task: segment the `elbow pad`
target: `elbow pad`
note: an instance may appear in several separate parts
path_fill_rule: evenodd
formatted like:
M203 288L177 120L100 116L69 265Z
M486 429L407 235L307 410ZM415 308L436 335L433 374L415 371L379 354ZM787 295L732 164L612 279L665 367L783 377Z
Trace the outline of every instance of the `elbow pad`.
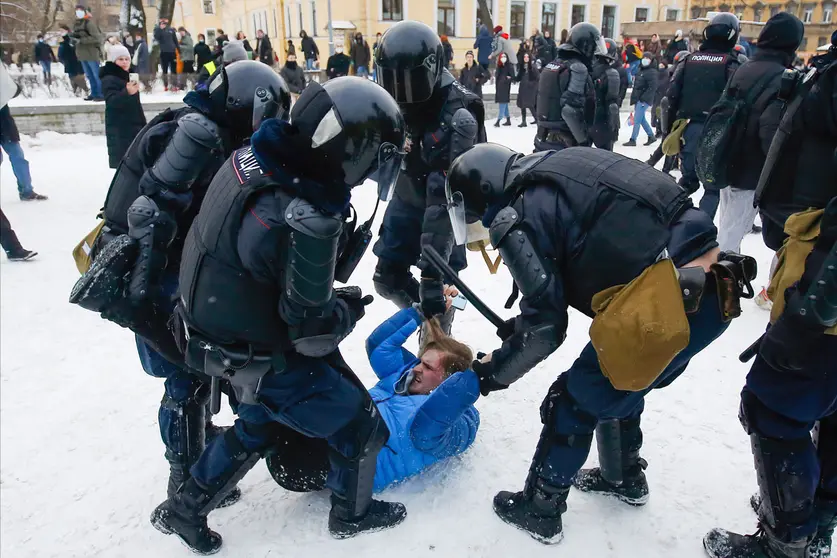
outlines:
M191 113L178 120L178 126L163 153L140 182L140 193L153 196L161 192L171 191L175 196L186 194L212 157L223 149L217 125L202 114Z
M154 201L146 196L139 196L127 210L127 218L129 229L128 236L136 241L139 247L137 260L134 265L128 290L129 298L132 304L138 304L149 296L150 290L159 286L159 279L167 264L167 249L174 238L177 230L176 221L169 215L160 209Z
M479 129L477 121L473 114L464 108L459 108L454 115L450 124L452 132L451 136L450 145L449 161L452 163L457 157L469 149L474 146L477 135Z
M499 384L508 386L515 382L559 348L566 336L566 322L560 325L552 323L533 326L515 334L504 343L498 361L493 363L493 372L490 379Z
M521 217L515 207L506 207L500 211L492 222L489 232L491 242L499 251L521 293L526 297L535 298L545 289L550 280L551 276L539 251L533 243L526 232L516 226Z
M341 216L322 211L309 202L300 198L295 198L285 210L286 223L291 229L285 274L285 285L284 294L288 301L306 308L322 308L328 304L333 294L333 285L339 240L343 225Z

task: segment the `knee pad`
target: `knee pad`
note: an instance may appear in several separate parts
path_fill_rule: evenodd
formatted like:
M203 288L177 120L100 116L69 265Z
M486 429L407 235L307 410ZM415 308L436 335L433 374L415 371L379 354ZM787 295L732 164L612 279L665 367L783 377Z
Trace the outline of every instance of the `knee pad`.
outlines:
M178 466L188 469L197 461L204 449L205 445L206 411L206 397L201 395L200 390L185 400L175 400L166 393L162 398L158 415L158 420L163 441L166 448L165 456L171 465Z
M324 490L329 469L329 447L326 439L310 438L283 425L277 433L276 442L267 452L265 458L268 469L271 475L278 484L287 490L294 492L310 492Z

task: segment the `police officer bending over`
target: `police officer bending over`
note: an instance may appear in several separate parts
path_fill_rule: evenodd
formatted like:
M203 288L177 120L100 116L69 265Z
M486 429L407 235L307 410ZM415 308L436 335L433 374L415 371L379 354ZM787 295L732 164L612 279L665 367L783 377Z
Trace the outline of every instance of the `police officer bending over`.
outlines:
M372 299L355 287L333 289L335 275L348 280L347 261L356 262L355 253L342 248L357 245L353 238L341 243L348 219L351 189L376 172L384 198L400 168L405 126L396 102L380 87L364 78L345 77L310 85L293 106L288 124L277 119L266 122L252 138L251 147L235 151L212 181L207 198L186 239L180 273L181 297L177 311L187 332L186 358L191 367L217 380L228 380L240 405L234 426L209 444L192 469L190 479L155 511L156 527L164 533L175 533L198 553L213 553L221 547L221 537L207 527L207 514L276 441L274 424L282 423L309 437L325 438L330 445L332 504L328 528L336 538L394 526L406 518L405 506L371 499L377 454L390 434L369 394L340 357L336 347L350 333Z
M698 51L688 55L677 65L667 94L669 109L665 120L668 129L664 130L667 135L676 119L688 119L689 123L683 133L683 146L681 152L681 165L682 175L680 183L690 193L696 192L701 186L695 169L697 145L710 109L720 98L728 81L741 64L734 49L739 37L739 20L731 13L721 13L714 16L703 32L704 39ZM706 190L699 206L714 219L720 200L720 191L716 189Z
M185 95L185 108L161 112L137 135L114 176L103 208L104 224L91 253L93 264L74 288L71 300L136 333L137 348L142 366L147 374L165 379L165 391L157 416L170 470L167 493L170 498L188 476L191 467L209 439L221 433L204 412L210 391L200 378L189 373L167 325L175 305L181 252L189 227L198 211L214 175L232 151L244 144L263 119L287 117L291 96L283 80L264 64L242 60L214 74L208 88ZM241 493L235 488L223 505L236 501Z
M458 271L466 267L464 246L454 249L448 220L445 213L444 175L455 158L475 144L485 141L484 108L480 98L463 87L444 67L444 50L436 32L422 22L406 21L395 24L383 36L376 52L377 80L393 97L402 109L408 127L409 141L404 173L400 176L392 201L388 204L374 252L379 258L374 277L376 291L403 309L421 300L421 310L427 318L444 314L443 329L449 334L454 309L446 313L442 277L435 268L419 258L423 246L433 246ZM416 264L421 268L421 282L416 281L409 269Z
M560 541L567 496L572 484L582 490L612 495L632 505L643 505L649 497L641 449L640 418L648 390L668 385L684 371L690 359L725 331L728 321L740 312L739 301L756 272L753 258L718 252L715 228L707 215L693 207L685 191L646 164L605 150L578 147L523 156L495 143L473 147L455 161L450 170L447 195L452 226L458 242L467 241L467 223L478 221L489 227L492 244L498 248L523 296L520 314L498 330L503 346L473 364L483 394L507 388L559 348L565 338L568 306L594 317L590 342L573 365L551 387L540 409L544 426L523 491L498 493L494 500L494 511L504 520L548 544ZM598 438L600 468L579 471L588 455L595 429Z
M591 75L594 56L607 56L607 47L598 29L590 23L578 23L570 29L567 42L559 46L557 57L544 67L539 83L537 105L538 130L534 141L535 151L556 150L574 146L590 146L592 141L589 128L593 123L595 108L595 92Z
M751 440L760 496L758 503L759 528L754 535L741 535L717 528L704 537L704 547L712 558L826 558L831 555L832 537L837 524L837 179L837 31L833 32L831 51L813 61L814 70L796 80L795 94L783 95L788 104L768 154L756 193L765 224L764 237L770 248L779 249L779 263L768 290L773 301L770 327L760 341L757 354L741 395L740 420ZM818 422L816 440L809 434Z

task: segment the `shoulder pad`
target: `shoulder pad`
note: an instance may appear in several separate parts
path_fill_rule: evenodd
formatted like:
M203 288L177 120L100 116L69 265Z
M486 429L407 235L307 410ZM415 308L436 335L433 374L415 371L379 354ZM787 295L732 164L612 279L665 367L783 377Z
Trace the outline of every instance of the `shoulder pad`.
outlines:
M459 135L470 138L475 138L478 130L478 122L472 113L468 110L464 108L461 108L456 111L451 119L451 128Z
M569 68L570 68L571 72L580 74L582 77L588 75L589 71L586 65L579 61L575 61L570 64Z
M511 231L517 223L520 218L519 212L513 206L509 206L502 209L495 217L490 226L489 230L490 242L496 249L502 241Z
M291 228L308 236L320 239L327 239L332 238L340 234L343 224L342 218L338 215L326 212L315 206L308 201L301 198L294 198L285 210L285 221Z
M217 124L202 114L198 113L191 113L184 116L178 120L178 126L188 137L197 143L211 149L220 149L222 146Z
M441 76L440 81L440 86L445 87L452 84L457 84L458 82L454 76L446 69L444 69Z

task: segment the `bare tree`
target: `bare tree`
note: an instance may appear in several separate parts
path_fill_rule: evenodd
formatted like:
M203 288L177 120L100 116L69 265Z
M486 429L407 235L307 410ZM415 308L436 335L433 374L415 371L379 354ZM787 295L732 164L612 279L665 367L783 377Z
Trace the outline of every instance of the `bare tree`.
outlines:
M491 12L488 5L488 0L478 0L478 15L479 19L482 24L486 25L489 30L493 30L494 26Z
M120 15L120 26L123 31L127 31L133 36L139 33L147 33L146 16L142 0L122 0Z
M166 19L170 22L172 20L176 3L175 0L159 0L158 7L158 19Z
M0 0L0 18L3 22L0 26L0 39L3 43L11 44L12 48L24 53L28 52L28 46L34 42L36 36L40 34L44 35L53 30L63 7L61 0Z

